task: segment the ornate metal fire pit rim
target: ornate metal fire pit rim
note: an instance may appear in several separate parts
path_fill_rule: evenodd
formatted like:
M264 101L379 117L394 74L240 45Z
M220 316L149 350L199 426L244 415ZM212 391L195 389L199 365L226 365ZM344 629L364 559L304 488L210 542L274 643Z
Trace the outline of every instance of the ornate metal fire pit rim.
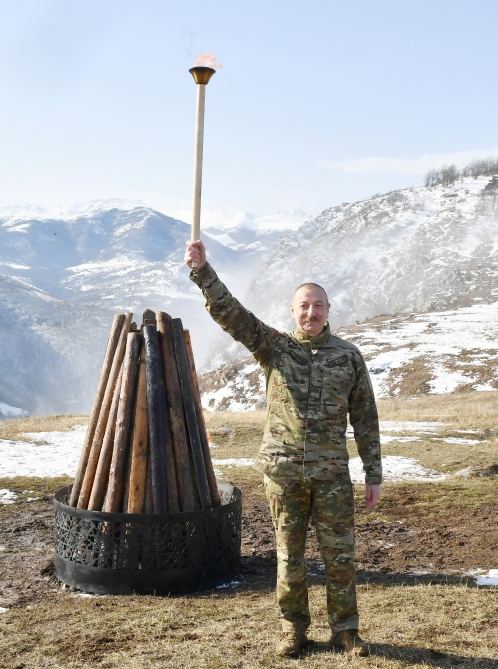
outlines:
M108 521L135 522L156 524L162 521L193 520L206 517L206 513L216 515L220 513L220 510L225 511L227 506L234 505L239 505L241 498L241 491L237 488L228 484L218 484L222 501L221 506L212 507L183 512L165 513L130 514L121 512L106 512L83 509L69 506L68 501L71 493L72 485L65 486L57 491L54 496L54 502L56 509L58 508L73 516L95 520Z

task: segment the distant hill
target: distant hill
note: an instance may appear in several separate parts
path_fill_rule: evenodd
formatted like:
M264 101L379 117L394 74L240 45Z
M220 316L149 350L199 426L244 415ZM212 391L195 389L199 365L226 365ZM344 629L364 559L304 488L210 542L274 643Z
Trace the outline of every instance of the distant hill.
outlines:
M2 380L0 387L0 417L18 409L40 413L88 411L92 403L113 312L132 311L138 321L146 308L163 309L184 320L184 326L191 329L197 359L201 362L219 332L203 308L201 293L190 280L183 259L185 244L190 235L190 226L138 203L96 202L80 207L47 213L36 207L29 209L13 208L0 210L0 294L2 301L0 316L0 335L3 341ZM260 232L232 229L231 234L261 235L267 241L258 248L253 247L249 260L241 238L239 250L216 239L216 231L211 232L208 244L210 257L215 265L222 268L222 277L245 292L265 254L286 230L285 215L281 215L277 233L265 231L260 219L248 216L248 221L257 221ZM288 229L296 227L296 215L289 215Z

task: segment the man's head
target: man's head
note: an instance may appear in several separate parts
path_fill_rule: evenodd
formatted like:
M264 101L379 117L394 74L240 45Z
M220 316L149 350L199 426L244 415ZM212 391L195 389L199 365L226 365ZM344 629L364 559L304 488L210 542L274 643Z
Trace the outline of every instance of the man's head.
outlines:
M294 294L291 306L291 310L296 326L297 330L306 335L313 337L321 333L328 319L330 306L326 292L322 287L314 283L306 283L299 286L296 290Z

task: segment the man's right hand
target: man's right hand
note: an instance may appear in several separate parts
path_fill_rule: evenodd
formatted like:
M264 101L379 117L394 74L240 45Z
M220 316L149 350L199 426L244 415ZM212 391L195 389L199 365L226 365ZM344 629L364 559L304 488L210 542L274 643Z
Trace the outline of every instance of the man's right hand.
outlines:
M197 270L202 268L206 263L206 251L204 245L202 241L199 240L194 242L190 241L187 242L187 246L185 254L185 262L190 269L194 268Z

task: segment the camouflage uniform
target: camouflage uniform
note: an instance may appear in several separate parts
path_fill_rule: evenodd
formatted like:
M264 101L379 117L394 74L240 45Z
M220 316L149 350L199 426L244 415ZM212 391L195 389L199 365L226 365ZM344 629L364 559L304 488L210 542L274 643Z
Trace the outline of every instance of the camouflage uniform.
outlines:
M267 383L267 417L262 444L256 462L256 468L264 474L265 488L276 532L278 565L277 592L283 630L305 629L310 625L304 558L306 534L310 516L314 522L326 573L329 624L334 632L358 628L354 564L354 525L353 492L349 473L345 434L348 414L364 469L366 483L380 484L382 479L378 419L372 387L363 358L355 346L331 334L328 324L318 336L310 337L298 331L291 334L281 332L266 325L247 310L232 296L211 267L208 263L199 270L192 271L191 278L202 289L209 313L221 327L250 350L265 372Z

